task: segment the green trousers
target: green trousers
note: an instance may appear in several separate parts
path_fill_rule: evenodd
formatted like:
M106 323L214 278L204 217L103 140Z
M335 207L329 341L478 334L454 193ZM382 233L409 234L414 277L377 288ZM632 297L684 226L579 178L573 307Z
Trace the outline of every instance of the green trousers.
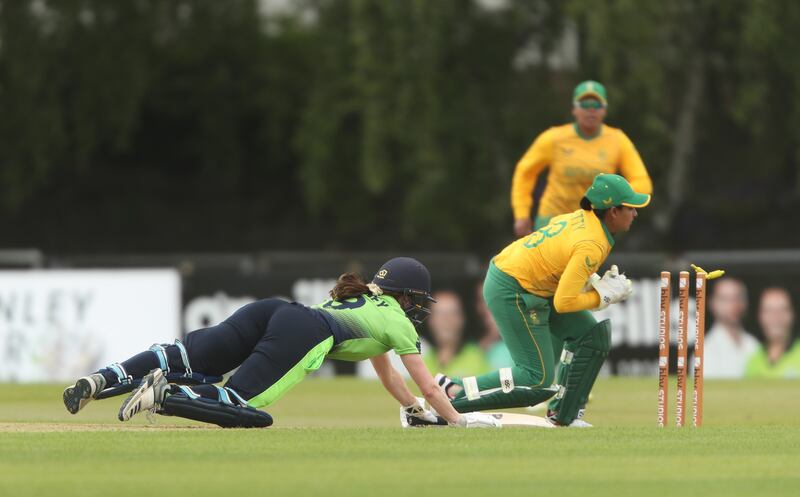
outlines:
M460 412L536 405L550 398L557 392L556 381L556 361L553 351L553 340L574 341L589 333L596 324L594 317L587 311L560 314L552 307L552 300L536 296L524 290L514 278L501 271L491 263L484 284L484 298L515 364L512 368L502 369L472 378L454 378L455 382L464 387L452 404Z

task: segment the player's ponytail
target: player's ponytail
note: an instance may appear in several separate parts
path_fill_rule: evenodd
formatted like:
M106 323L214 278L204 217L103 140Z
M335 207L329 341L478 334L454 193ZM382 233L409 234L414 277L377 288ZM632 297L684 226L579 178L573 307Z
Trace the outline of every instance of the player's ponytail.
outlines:
M400 292L385 291L373 283L366 283L357 273L343 273L338 279L335 286L328 292L332 299L340 301L361 296L365 294L372 295L384 295L391 296L397 299L404 297Z
M329 293L332 299L337 300L344 300L372 293L366 282L356 273L343 273L338 279L335 286L331 289Z
M580 205L581 209L588 211L593 211L599 219L603 220L608 209L597 209L593 208L591 202L588 198L584 196L580 201Z

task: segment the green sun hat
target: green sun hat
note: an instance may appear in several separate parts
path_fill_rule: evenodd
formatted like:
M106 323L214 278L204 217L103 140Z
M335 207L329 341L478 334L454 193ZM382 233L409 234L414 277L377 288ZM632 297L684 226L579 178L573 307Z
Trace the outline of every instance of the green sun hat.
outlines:
M649 203L652 196L635 192L626 179L621 176L614 174L604 174L602 173L596 176L590 188L586 191L585 195L591 203L593 208L598 210L607 209L611 207L625 206L637 208L646 207Z
M601 83L591 80L587 80L578 84L575 88L573 94L573 103L577 104L580 101L587 98L594 98L600 101L604 106L608 106L606 89Z

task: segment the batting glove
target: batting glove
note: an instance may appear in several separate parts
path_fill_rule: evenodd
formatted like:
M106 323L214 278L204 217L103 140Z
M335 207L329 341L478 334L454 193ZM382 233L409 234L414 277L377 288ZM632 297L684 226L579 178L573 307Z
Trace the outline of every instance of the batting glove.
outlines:
M438 417L430 410L424 408L424 399L417 398L417 402L408 406L402 406L400 409L400 421L403 428L423 426L433 425L437 425L441 424Z
M461 415L456 423L453 423L449 426L468 428L501 428L502 426L500 421L489 414L478 412L472 412Z

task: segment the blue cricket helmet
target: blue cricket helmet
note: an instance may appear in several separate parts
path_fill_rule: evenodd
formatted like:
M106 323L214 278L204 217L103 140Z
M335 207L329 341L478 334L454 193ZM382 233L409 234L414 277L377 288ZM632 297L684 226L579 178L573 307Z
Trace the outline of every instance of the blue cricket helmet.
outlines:
M411 303L403 308L407 316L415 325L421 324L430 314L427 304L435 301L431 296L431 278L428 269L421 263L415 259L408 257L396 257L383 264L371 282L385 291L394 292L408 297Z

